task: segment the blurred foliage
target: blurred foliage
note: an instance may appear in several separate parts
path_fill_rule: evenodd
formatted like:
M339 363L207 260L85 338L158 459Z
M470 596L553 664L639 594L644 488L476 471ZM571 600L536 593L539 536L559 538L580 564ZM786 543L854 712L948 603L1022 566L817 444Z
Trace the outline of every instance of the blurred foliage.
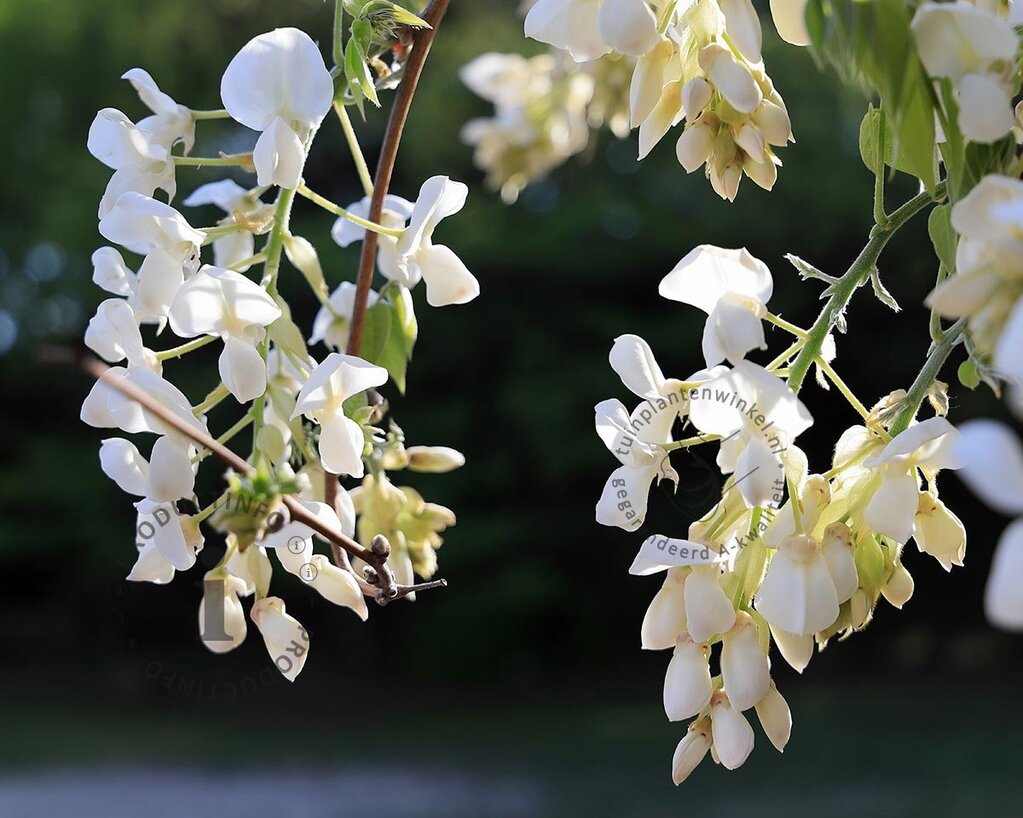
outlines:
M508 0L455 3L437 41L404 139L393 191L412 198L425 177L442 173L471 183L466 211L444 224L438 239L455 247L481 281L484 295L470 305L431 311L417 292L421 339L396 416L412 443L453 445L467 453L468 466L455 474L414 476L417 489L460 514L439 556L450 589L377 612L365 628L282 580L289 609L310 627L319 656L359 649L373 670L517 679L590 668L643 673L648 690L658 689L663 657L639 656L638 623L660 580L629 578L625 572L642 537L602 528L593 521L593 505L614 462L592 431L592 406L605 397L626 395L605 361L613 337L628 331L648 338L666 372L683 377L698 368L702 313L657 298L657 281L695 244L745 245L775 273L775 312L808 325L819 306L814 284L802 284L782 256L791 251L829 273L840 273L858 252L870 226L872 177L858 159L858 128L867 100L842 92L835 77L818 72L807 52L783 46L765 24L765 61L791 112L797 143L781 152L785 164L772 194L745 184L734 206L720 201L700 175L685 176L668 139L640 167L635 143L601 135L587 152L508 208L486 191L458 134L464 121L488 109L459 83L457 68L485 50L536 52ZM5 561L2 621L26 651L39 648L30 631L45 620L50 650L83 645L114 662L127 641L157 652L181 650L217 670L264 664L263 647L254 631L243 648L225 658L206 656L194 633L201 567L166 588L121 583L134 558L131 504L100 472L96 452L101 435L78 422L78 408L90 384L76 373L40 366L33 350L43 340L75 339L103 295L90 283L89 256L99 243L94 212L109 173L85 151L86 132L97 108L113 105L138 118L143 110L121 73L140 64L177 100L197 108L218 107L219 75L248 37L281 24L302 27L324 42L330 35L330 4L317 0L179 0L175 2L0 0L0 102L8 117L0 138L6 176L0 198L0 353L0 377L6 397L0 415L6 433L0 482L0 557ZM962 514L972 537L966 569L947 576L933 560L909 556L917 595L901 616L884 609L871 629L816 664L845 674L866 662L871 673L895 667L976 669L1002 666L1013 658L980 618L980 594L994 538L1002 526L946 477L948 504ZM885 285L908 310L897 318L864 291L849 312L852 339L838 338L838 368L865 401L909 384L927 348L927 315L920 305L936 270L923 218L900 235L881 261ZM656 490L647 531L677 531L709 505L717 479L702 452L682 472L680 495ZM358 182L335 121L326 121L306 177L314 188L342 204L358 197ZM805 439L813 464L824 465L839 431L857 419L840 398L809 384L806 399L818 422ZM354 278L358 248L339 249L329 241L330 217L303 202L293 224L319 248L329 284ZM256 136L228 123L201 123L197 154L245 149ZM297 273L281 282L301 326L309 328L316 305ZM178 364L168 373L194 397L204 395L212 369ZM953 403L954 418L998 411L994 401L980 391ZM383 111L368 109L363 146L374 157L390 96ZM213 172L181 170L180 191L217 177ZM902 179L890 185L891 204L915 192ZM213 211L187 214L197 227L216 217ZM211 421L217 430L233 421L225 407ZM328 673L328 666L313 662L305 674Z

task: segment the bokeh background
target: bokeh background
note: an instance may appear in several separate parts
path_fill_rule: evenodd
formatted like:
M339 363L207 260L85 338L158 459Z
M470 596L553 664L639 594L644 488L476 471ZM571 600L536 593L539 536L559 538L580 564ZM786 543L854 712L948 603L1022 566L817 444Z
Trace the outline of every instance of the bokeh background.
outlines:
M458 129L489 109L458 82L457 68L485 50L533 52L510 0L453 2L414 106L392 190L411 197L426 176L442 173L471 183L467 209L441 229L481 281L484 295L470 305L433 311L420 301L421 341L397 415L412 442L456 445L470 464L454 474L414 476L417 488L459 513L439 557L450 589L374 612L367 626L281 578L281 594L312 635L312 658L294 686L275 674L256 631L236 653L215 658L198 641L195 623L203 564L164 588L124 582L134 555L131 504L98 469L99 434L77 420L87 378L37 361L39 344L76 340L102 295L90 282L89 254L100 244L94 209L109 173L85 151L86 132L97 108L114 105L136 118L143 109L120 73L143 65L174 98L199 109L218 107L219 75L247 38L278 25L298 25L323 42L329 37L330 9L322 0L180 0L176 2L0 0L0 146L3 180L0 190L0 463L0 630L5 644L0 699L0 815L249 815L358 816L672 816L707 808L721 815L1007 815L1019 812L1021 641L989 629L980 608L993 543L1004 524L946 475L941 492L971 532L966 568L947 576L934 560L908 550L916 594L901 613L882 603L872 628L817 655L802 678L776 659L776 680L794 710L794 735L783 757L763 738L743 770L730 774L707 761L679 791L670 785L670 757L683 728L665 722L659 699L667 656L639 651L638 624L660 580L626 575L641 538L595 524L592 507L614 462L592 431L592 405L625 393L605 361L613 337L632 331L648 338L666 372L683 377L698 367L702 315L656 297L657 281L695 244L746 245L774 270L776 311L805 326L817 311L819 286L801 283L782 255L792 251L831 273L841 272L858 251L870 226L871 177L858 158L856 134L865 103L765 28L767 64L791 111L798 143L782 152L784 167L770 196L746 181L734 206L720 201L699 174L684 175L667 140L639 167L634 142L601 135L587 152L509 207L484 190ZM926 314L919 305L936 268L922 218L899 234L882 260L885 284L907 309L897 317L864 290L855 297L836 365L867 402L910 382L927 349ZM695 455L683 466L680 494L655 491L647 531L678 532L707 507L712 473ZM314 187L340 203L358 197L357 180L335 123L328 119L307 175ZM802 441L819 469L853 414L840 398L810 384L805 395L817 423ZM330 283L354 279L357 255L329 243L329 216L300 203L295 221L318 246ZM201 126L197 154L247 148L253 135L217 123ZM1002 413L989 393L956 391L952 419ZM282 286L308 328L316 305L294 281ZM197 367L179 365L171 376L193 395L209 389ZM361 132L372 159L386 112L371 112ZM218 176L179 170L181 191ZM890 201L914 192L900 179Z

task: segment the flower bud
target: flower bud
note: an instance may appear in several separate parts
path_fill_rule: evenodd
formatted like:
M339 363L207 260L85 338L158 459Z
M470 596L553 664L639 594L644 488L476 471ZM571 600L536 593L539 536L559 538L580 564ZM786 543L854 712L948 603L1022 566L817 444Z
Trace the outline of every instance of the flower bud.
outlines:
M244 611L237 595L246 593L245 582L221 569L208 571L204 578L204 594L198 611L199 633L204 645L212 652L220 654L234 650L244 641L247 631Z
M739 710L745 710L757 703L767 692L771 684L768 659L760 644L758 628L749 614L742 612L737 615L735 624L729 632L724 634L720 662L724 690L733 706Z
M685 128L676 145L676 154L679 162L688 173L695 171L706 162L713 152L714 140L714 130L702 120L698 120Z
M734 132L733 138L735 142L749 157L755 163L763 163L766 159L764 140L762 135L757 127L749 122L746 122Z
M790 119L785 108L769 99L765 99L752 115L753 121L760 130L767 144L778 147L784 146L788 142L792 140L791 123Z
M713 84L731 106L741 113L752 113L762 101L762 92L749 69L737 61L729 49L717 43L713 43L700 50L698 57L699 65L707 74Z
M663 694L663 702L666 715L670 721L680 721L697 715L709 704L713 693L713 688L708 661L709 649L704 645L695 642L690 639L684 639L679 641L665 675Z
M414 446L406 449L409 469L416 472L443 473L459 468L465 464L465 458L461 453L452 448L440 446Z
M742 170L739 164L730 163L723 166L714 165L710 167L709 177L713 189L721 198L731 202L735 199L741 179Z
M777 164L773 156L767 156L764 161L759 163L754 161L750 158L746 159L743 164L743 170L750 179L761 188L768 191L772 190L774 185L777 180Z
M686 118L692 122L699 116L710 102L713 96L713 88L704 77L694 77L683 85L682 93L683 107Z
M718 760L726 769L733 770L741 766L749 756L754 744L754 734L751 726L743 714L733 707L724 693L719 690L712 698L711 714L713 746Z
M250 612L250 617L260 631L268 652L278 669L288 680L293 682L302 669L308 656L309 638L304 628L297 620L286 613L284 601L277 597L267 597L254 603Z
M950 511L940 499L929 490L919 495L918 507L914 522L914 538L920 551L935 557L946 571L950 571L953 565L963 566L966 546L966 532L962 523L956 515Z
M882 593L888 602L900 610L912 596L914 588L914 582L910 574L900 562L895 564L893 572L887 583L882 587Z
M771 626L770 632L782 656L789 665L801 674L813 656L814 638L811 634L796 634Z
M338 606L350 608L364 621L369 617L364 595L357 581L352 573L332 564L326 556L318 554L312 556L309 561L311 578L306 580L321 596Z
M768 692L755 705L757 715L763 728L769 739L779 752L783 752L790 737L792 722L791 713L787 703L778 690L775 684L771 682Z
M837 592L839 604L849 600L859 586L859 581L853 551L854 547L851 530L843 523L838 522L828 525L823 534L821 549Z
M677 785L683 783L704 758L711 746L711 723L709 719L705 718L691 724L686 734L676 747L672 762L672 780Z

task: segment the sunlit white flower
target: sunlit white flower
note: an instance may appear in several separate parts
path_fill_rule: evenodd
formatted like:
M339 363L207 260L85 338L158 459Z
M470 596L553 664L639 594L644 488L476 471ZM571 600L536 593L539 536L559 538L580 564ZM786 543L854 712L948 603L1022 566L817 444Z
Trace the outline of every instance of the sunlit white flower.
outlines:
M304 415L320 425L319 452L323 467L332 473L362 477L364 473L362 458L365 441L361 426L343 413L343 402L367 390L385 383L388 376L386 370L356 357L332 352L313 370L298 396L292 418Z
M198 615L200 636L205 646L212 652L220 654L229 652L240 646L247 634L247 626L244 611L239 598L239 594L245 595L245 583L240 579L223 572L209 571L204 578L204 594L199 607Z
M679 640L666 672L664 683L663 698L665 713L670 721L680 721L697 715L710 703L713 692L713 686L708 661L709 649L706 645L695 642L691 639Z
M949 78L956 89L959 108L958 124L966 138L985 143L994 142L1009 132L1014 122L1012 100L1016 53L1019 47L1019 40L1010 22L994 13L965 2L943 3L924 2L918 9L911 24L921 62L931 77Z
M1023 513L1023 449L1017 436L1005 425L991 420L977 420L962 424L955 451L962 464L961 477L986 504L1000 513L1018 517L1001 535L995 553L985 592L984 604L987 618L998 627L1014 631L1023 631L1023 519L1018 519Z
M112 247L103 247L96 250L91 257L93 268L93 282L102 289L113 294L121 296L130 296L134 291L137 283L135 273L128 268L120 252Z
M349 334L349 324L353 314L357 287L352 282L342 282L329 297L329 305L322 306L315 317L311 335L308 342L310 346L321 341L329 348L342 351L346 346ZM378 294L370 289L366 306L370 307L377 302Z
M711 723L707 717L690 723L687 733L679 743L674 753L672 763L672 780L677 785L683 783L704 758L711 747Z
M967 538L965 528L957 516L931 491L919 493L918 506L914 521L914 538L920 551L931 555L949 572L953 566L962 566L965 555Z
M761 725L771 742L779 752L783 752L791 734L792 719L790 709L772 680L767 693L755 704L756 712Z
M781 499L785 482L783 456L796 437L812 425L811 415L785 382L756 364L742 360L734 368L691 391L690 420L702 433L719 435L724 438L716 461L724 474L735 473L735 487L750 506L766 506Z
M207 335L220 337L225 345L219 360L219 372L224 385L239 402L245 403L263 395L266 389L266 363L256 347L265 337L265 328L282 315L281 310L270 296L258 285L236 272L207 265L181 287L170 309L169 320L174 333L186 338Z
M709 314L703 335L703 352L707 366L712 367L726 360L736 365L750 350L767 348L761 320L766 311L766 305L773 291L773 279L767 266L744 249L731 250L702 244L686 255L660 283L658 293L665 298L694 306Z
M170 150L176 143L181 142L185 155L190 152L194 143L195 119L190 109L177 103L167 94L161 90L150 74L141 68L133 68L123 74L121 78L129 81L138 94L140 99L151 111L152 115L141 120L136 124L139 129L150 134L155 142Z
M148 462L134 444L124 438L109 438L101 441L100 458L102 470L126 493L160 502L171 502L193 496L195 469L191 461L196 452L194 446L185 438L180 435L161 436L155 441Z
M538 0L530 9L525 19L525 36L532 38L569 52L577 62L587 62L605 54L612 49L601 37L599 20L601 0Z
M136 367L129 369L121 367L112 367L102 380L97 381L83 403L80 418L89 425L99 428L119 428L128 434L151 433L161 435L178 435L178 431L105 382L107 378L124 380L141 389L172 414L201 433L206 433L205 420L193 414L191 405L187 398L179 389L157 374L146 368Z
M686 631L685 599L684 588L686 573L683 568L672 568L667 571L664 583L652 600L645 614L641 629L641 647L647 650L662 650L674 647L679 636Z
M883 595L887 601L895 607L900 609L911 599L914 589L914 581L908 571L900 562L896 562L890 576L881 589Z
M919 487L917 473L918 468L932 475L942 469L958 467L953 452L954 439L957 433L948 421L941 417L934 417L916 424L896 436L879 452L866 459L863 465L878 472L881 479L864 511L864 520L876 531L904 545L913 534L918 504Z
M766 574L754 602L756 610L774 627L795 634L810 634L827 629L839 615L838 595L825 558L816 540L806 535L795 535L783 541L773 555Z
M598 33L602 40L613 50L634 57L639 57L653 49L660 39L655 15L646 0L602 0L598 20Z
M713 697L711 711L713 749L718 760L726 769L733 770L741 766L752 751L754 744L754 734L751 726L743 714L732 705L724 692L718 690Z
M333 98L333 81L315 44L307 34L295 28L281 28L258 36L249 41L230 62L222 78L221 95L224 106L234 119L246 126L261 133L254 150L253 157L259 184L295 188L299 185L305 161L305 140L330 109Z
M280 672L290 681L294 681L303 668L307 658L310 644L308 633L298 620L286 613L284 601L277 597L267 597L254 602L249 616L260 631L269 654Z
M133 311L128 301L117 298L102 301L87 327L84 340L87 346L111 364L126 360L129 367L143 366L159 371L159 365L152 351L144 347L142 337Z
M381 271L384 275L410 289L422 279L426 282L428 304L434 306L465 303L475 298L480 291L478 282L452 250L446 246L433 244L433 234L440 221L460 211L464 205L468 191L467 186L443 176L434 176L424 182L412 212L408 226L396 245L395 271L390 273L385 264Z
M229 215L237 213L244 217L255 213L267 206L250 192L231 179L227 179L202 185L194 190L183 202L184 206L195 207L209 205L214 205ZM213 240L214 266L234 269L239 272L246 272L252 263L244 263L255 254L253 233L248 230L236 230Z
M100 218L107 214L121 194L131 191L150 196L158 189L164 190L172 200L176 190L174 163L167 148L155 142L150 134L136 126L127 116L112 107L99 111L90 128L87 143L90 153L114 171L100 204L99 212Z
M197 267L199 250L206 235L192 228L180 213L168 205L136 192L126 192L119 197L112 208L99 222L99 232L107 239L145 257L133 281L127 274L122 278L110 278L121 289L131 289L129 299L138 321L162 323L179 288ZM109 262L117 260L106 254L103 260L107 276L117 268Z
M693 567L685 583L685 598L686 628L691 638L699 642L707 641L716 634L724 634L732 628L736 620L736 612L731 602L721 587L719 581L719 567L715 565L702 565Z
M414 204L399 196L388 194L385 198L379 224L391 229L404 229L414 210ZM398 237L379 233L378 240L377 263L382 275L392 280L401 280L401 274L398 268ZM332 227L331 236L340 247L348 247L353 243L364 239L366 230L351 220L340 216ZM347 210L354 215L368 220L370 212L370 197L364 198L347 206Z
M750 615L743 612L736 615L735 625L723 635L720 662L724 690L733 706L741 711L753 706L767 694L771 685L770 671L767 655L761 646L758 628Z
M190 569L196 563L196 552L202 545L202 539L198 532L198 527L191 518L178 513L173 503L155 501L151 499L145 498L134 504L137 512L136 537L140 550L149 544L153 545L163 558L177 570L182 571Z

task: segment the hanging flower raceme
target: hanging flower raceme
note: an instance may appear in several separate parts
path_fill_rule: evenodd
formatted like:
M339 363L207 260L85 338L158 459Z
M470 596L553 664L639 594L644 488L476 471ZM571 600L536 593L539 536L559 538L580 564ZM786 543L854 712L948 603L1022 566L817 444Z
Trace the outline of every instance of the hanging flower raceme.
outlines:
M100 467L135 505L135 556L128 580L164 584L193 567L204 544L203 525L220 533L225 547L218 564L205 572L198 616L200 639L218 655L238 648L254 623L280 673L293 682L308 658L309 635L271 590L275 569L296 576L318 595L367 619L367 600L415 599L415 577L434 574L443 530L455 523L453 511L425 500L414 488L391 486L383 470L447 472L465 461L450 447L405 446L404 435L388 413L386 399L365 393L391 379L404 392L405 371L418 335L411 288L422 277L431 304L464 303L479 294L478 284L451 249L432 241L438 222L462 208L468 189L440 175L427 180L416 204L388 195L379 224L369 219L372 185L346 105L355 105L349 61L330 72L311 37L296 29L283 28L255 37L229 62L220 87L225 110L194 110L176 102L140 67L124 74L152 114L135 123L114 108L101 110L89 131L88 150L115 171L101 202L99 233L114 246L100 247L92 256L94 283L111 295L98 306L85 332L86 345L111 365L82 404L81 419L96 428L121 430L100 443ZM292 205L299 194L340 218L331 234L342 247L373 231L380 236L378 267L390 282L356 309L355 283L329 280L312 243L293 231ZM302 184L309 149L321 122L334 105L368 195L346 211ZM216 206L222 213L214 225L196 229L171 205L180 173L195 167L229 167L258 176L256 188L227 177L198 186L184 201L190 207ZM192 156L197 121L233 119L260 133L253 152ZM218 339L223 345L205 397L194 401L167 379L186 357ZM365 359L333 352L318 364L309 349L320 341L335 349L347 346L350 326L382 322L391 328L383 344L367 344ZM308 343L284 295L306 283L322 306ZM198 472L211 455L231 465L225 491L205 498ZM241 415L213 433L206 417L223 402L234 410ZM383 66L388 57L370 31L374 54L365 53L362 68ZM357 508L340 478L364 476ZM224 452L240 434L251 431L249 452ZM390 72L396 72L408 53L395 37ZM401 74L375 82L362 95L394 88ZM166 346L167 327L184 342ZM380 23L358 15L345 3L356 23ZM280 187L273 202L262 201L271 186ZM128 436L153 435L152 446ZM423 22L407 12L403 24Z
M314 42L306 33L294 28L282 28L253 38L231 61L222 78L221 95L225 108L236 121L261 133L252 154L258 183L292 189L299 187L306 154L306 142L330 109L334 96L333 81Z

